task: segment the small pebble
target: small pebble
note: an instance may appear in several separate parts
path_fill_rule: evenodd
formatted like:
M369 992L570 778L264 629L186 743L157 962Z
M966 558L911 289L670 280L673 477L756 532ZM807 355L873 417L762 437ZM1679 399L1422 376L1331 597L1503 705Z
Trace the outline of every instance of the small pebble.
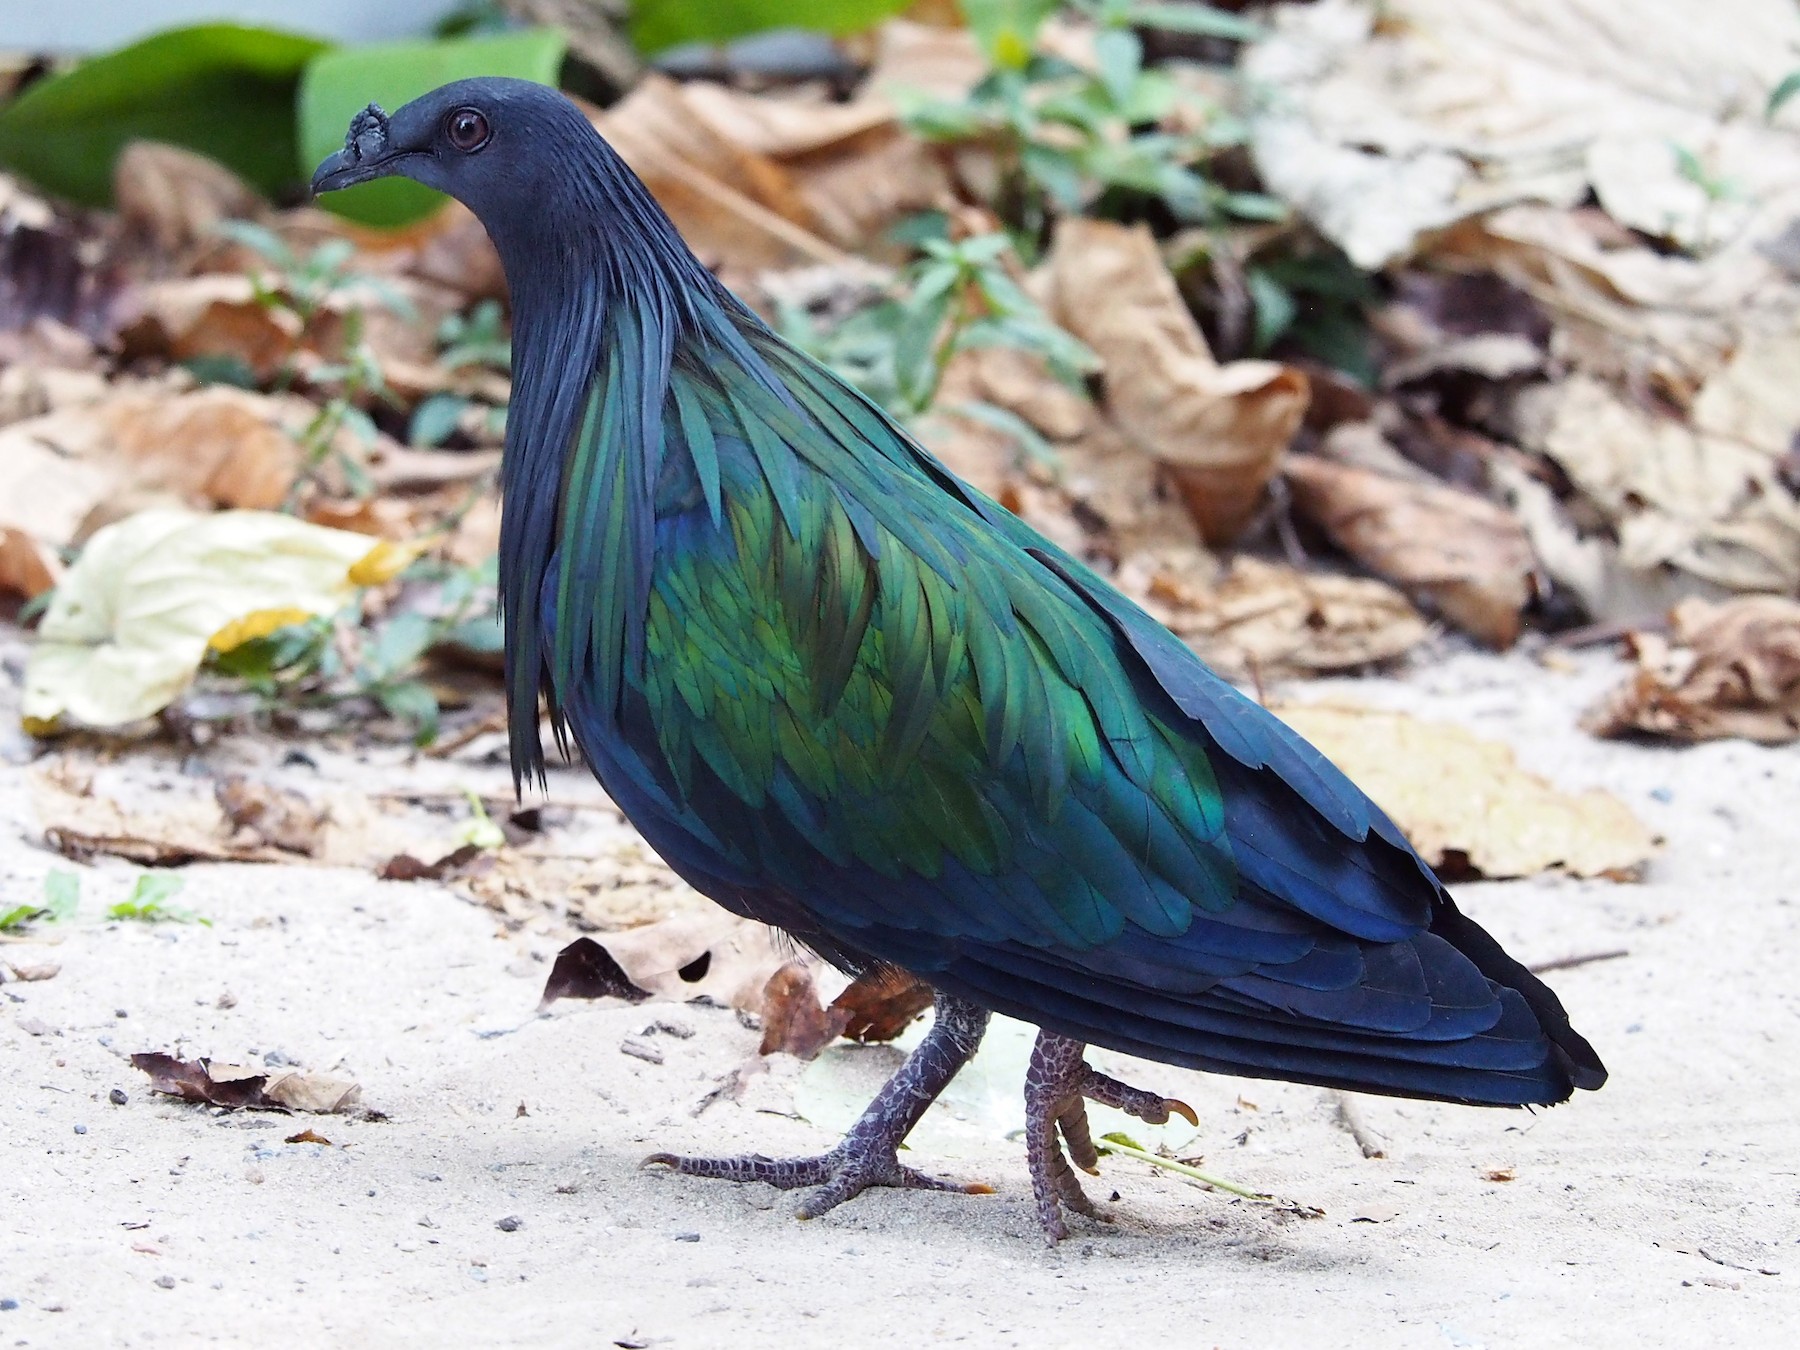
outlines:
M698 1243L701 1239L701 1235L697 1232L683 1232L674 1235L674 1240L681 1242L691 1242Z
M108 1095L108 1099L114 1106L125 1106L128 1102L128 1097L124 1090L116 1087L111 1089Z
M114 1011L115 1018L120 1019L125 1019L129 1017L129 1012L125 1009L119 1008Z
M87 1126L84 1124L76 1124L74 1127L74 1132L78 1135L85 1135L87 1132Z
M510 1233L518 1230L522 1225L522 1219L515 1215L510 1215L497 1220L496 1227L501 1231Z
M177 1282L174 1276L165 1274L158 1277L154 1283L160 1288L167 1290L175 1288Z

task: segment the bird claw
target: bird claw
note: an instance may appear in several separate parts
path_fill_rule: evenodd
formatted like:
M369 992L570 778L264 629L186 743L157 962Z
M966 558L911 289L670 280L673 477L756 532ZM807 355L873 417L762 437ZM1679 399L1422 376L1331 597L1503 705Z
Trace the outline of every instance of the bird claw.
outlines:
M1134 1088L1097 1071L1085 1064L1083 1044L1043 1031L1035 1044L1026 1079L1027 1154L1040 1223L1050 1246L1069 1236L1063 1209L1105 1221L1083 1189L1071 1165L1098 1176L1098 1151L1092 1140L1085 1104L1088 1099L1111 1106L1149 1124L1163 1124L1175 1113L1197 1126L1198 1116L1186 1103Z
M718 1158L689 1157L665 1152L653 1154L643 1160L643 1166L660 1165L684 1175L746 1183L764 1182L782 1189L819 1188L802 1201L795 1212L800 1219L817 1218L867 1189L879 1186L976 1194L992 1193L992 1188L980 1183L960 1183L938 1178L901 1164L896 1154L875 1150L855 1150L845 1143L828 1153L809 1157L775 1158L759 1155Z

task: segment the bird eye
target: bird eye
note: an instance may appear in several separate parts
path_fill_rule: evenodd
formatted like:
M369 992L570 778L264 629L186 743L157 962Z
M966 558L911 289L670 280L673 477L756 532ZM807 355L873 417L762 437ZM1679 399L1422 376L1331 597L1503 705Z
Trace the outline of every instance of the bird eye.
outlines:
M450 114L446 124L446 133L451 144L460 151L472 152L482 147L489 138L490 130L487 119L479 112L471 108L462 108Z

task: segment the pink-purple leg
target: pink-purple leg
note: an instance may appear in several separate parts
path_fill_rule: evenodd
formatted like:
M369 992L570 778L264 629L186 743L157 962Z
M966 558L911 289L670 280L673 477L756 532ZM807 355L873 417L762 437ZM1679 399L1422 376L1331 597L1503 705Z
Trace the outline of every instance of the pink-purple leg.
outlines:
M1043 1030L1037 1039L1027 1070L1025 1087L1027 1157L1040 1224L1051 1246L1068 1236L1064 1207L1090 1217L1098 1217L1070 1163L1090 1172L1097 1171L1098 1154L1091 1138L1085 1107L1087 1098L1114 1107L1150 1124L1163 1124L1176 1112L1198 1125L1197 1116L1187 1104L1123 1084L1089 1067L1083 1060L1084 1044Z
M978 1048L990 1016L986 1009L939 993L933 1028L832 1151L814 1157L774 1158L758 1155L706 1159L658 1152L645 1159L645 1165L660 1164L685 1175L743 1182L766 1182L780 1188L819 1187L797 1209L798 1218L816 1218L873 1185L985 1194L991 1187L941 1180L899 1163L898 1148L926 1110Z

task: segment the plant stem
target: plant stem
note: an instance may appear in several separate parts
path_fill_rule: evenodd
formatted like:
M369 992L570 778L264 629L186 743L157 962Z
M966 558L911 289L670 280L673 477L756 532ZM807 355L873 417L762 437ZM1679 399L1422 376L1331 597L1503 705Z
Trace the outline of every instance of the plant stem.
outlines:
M1139 1148L1108 1139L1101 1147L1105 1151L1115 1152L1139 1159L1161 1169L1171 1171L1216 1189L1259 1202L1274 1203L1274 1197L1219 1177L1173 1159L1168 1159Z

